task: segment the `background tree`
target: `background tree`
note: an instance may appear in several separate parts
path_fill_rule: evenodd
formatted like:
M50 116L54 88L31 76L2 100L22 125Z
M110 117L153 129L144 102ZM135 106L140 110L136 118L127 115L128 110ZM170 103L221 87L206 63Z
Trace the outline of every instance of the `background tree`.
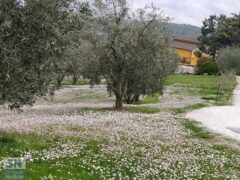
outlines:
M94 15L95 20L93 24L95 29L91 31L93 38L96 42L93 46L93 50L95 57L91 58L90 67L92 73L95 73L89 78L94 78L94 80L100 80L97 77L101 76L105 78L108 86L108 90L116 96L115 107L118 110L122 110L123 106L123 97L125 96L147 94L162 91L164 81L170 69L170 65L172 61L169 57L170 52L169 41L164 32L160 22L166 21L168 19L163 17L159 10L153 7L147 7L144 9L140 9L133 14L126 1L118 0L111 0L109 1L96 1ZM141 86L138 92L138 86Z
M203 22L203 26L201 29L202 34L199 38L203 45L203 50L208 53L214 57L215 57L219 49L222 48L229 46L239 46L240 44L240 14L233 14L233 17L227 17L224 15L220 15L219 17L215 16L211 16Z
M88 61L89 57L88 53L92 53L88 51L88 41L80 40L79 44L71 44L67 49L67 55L68 53L67 60L68 64L67 71L68 75L72 77L72 84L75 86L80 77L84 75L84 70L86 61Z
M58 88L61 87L62 80L67 76L72 76L72 84L75 85L80 76L83 75L84 63L86 55L87 49L85 50L84 48L87 42L85 35L86 35L85 31L87 31L86 26L89 20L92 15L89 5L86 1L82 3L72 3L72 7L74 4L74 12L69 13L68 17L61 21L60 28L61 32L61 36L65 39L65 48L63 48L63 56L58 62L55 67L56 79Z
M217 63L221 71L224 73L231 71L236 72L234 73L240 74L240 48L236 46L232 46L234 47L229 47L221 49L219 55L218 60L217 58Z
M218 32L220 28L220 27L226 19L226 16L224 15L220 15L219 17L215 15L211 15L209 18L204 20L203 23L201 30L202 35L199 38L202 44L202 50L206 52L212 56L215 57L217 51L221 46L221 44L217 41L218 37Z
M220 47L233 46L240 46L240 13L238 14L233 14L233 17L230 17L226 19L219 30L219 41L223 46Z
M36 96L42 96L49 92L53 79L54 65L62 56L63 41L58 24L66 18L69 12L70 0L40 0L42 1L30 0L23 1L15 0L2 0L0 3L0 81L0 104L8 103L11 108L17 108L24 104L32 104L34 101Z

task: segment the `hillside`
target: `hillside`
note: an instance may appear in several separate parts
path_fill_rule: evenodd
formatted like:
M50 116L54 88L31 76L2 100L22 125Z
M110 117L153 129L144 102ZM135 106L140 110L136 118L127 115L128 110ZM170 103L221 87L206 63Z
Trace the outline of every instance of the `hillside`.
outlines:
M169 35L174 36L174 35L189 37L196 38L200 36L201 34L201 29L198 27L190 25L182 24L171 23L168 23L164 24L164 26L169 34Z

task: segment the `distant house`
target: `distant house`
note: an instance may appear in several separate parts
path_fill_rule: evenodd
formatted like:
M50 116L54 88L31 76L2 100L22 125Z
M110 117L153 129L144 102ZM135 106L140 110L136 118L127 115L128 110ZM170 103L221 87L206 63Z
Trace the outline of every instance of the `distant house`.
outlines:
M180 64L194 66L198 65L198 61L201 59L194 54L196 54L195 51L197 51L199 48L201 44L200 41L199 41L195 39L183 37L175 37L172 42L171 47L174 48L176 52L181 59ZM202 56L206 58L210 57L208 55L203 53Z

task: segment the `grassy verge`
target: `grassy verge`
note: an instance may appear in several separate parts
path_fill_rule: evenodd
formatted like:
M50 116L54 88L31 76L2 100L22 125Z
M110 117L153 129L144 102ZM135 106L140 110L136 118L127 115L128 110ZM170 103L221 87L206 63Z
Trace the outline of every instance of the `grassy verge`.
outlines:
M206 130L205 129L205 128L200 127L199 123L185 119L182 123L182 124L185 128L186 129L191 131L191 137L194 137L202 139L210 139L214 138L214 135L208 131Z
M182 114L192 110L198 109L208 106L206 104L198 103L197 104L191 105L187 107L183 108L173 108L169 110L171 111L175 114Z
M192 75L176 74L173 75L169 76L169 77L166 82L166 85L177 84L175 83L181 84L197 86L206 87L210 87L213 85L208 83L212 82L213 76L208 76Z
M180 87L182 87L182 91L183 91L189 95L198 96L205 100L210 100L215 101L217 100L217 96L218 88L217 81L219 81L223 84L220 90L220 94L221 96L217 104L222 105L224 105L229 104L230 98L231 100L233 90L236 86L236 80L233 78L226 79L225 77L208 76L190 75L189 75L176 74L169 77L166 82L166 85L171 85L176 84ZM181 92L177 92L177 91L174 93L183 93Z

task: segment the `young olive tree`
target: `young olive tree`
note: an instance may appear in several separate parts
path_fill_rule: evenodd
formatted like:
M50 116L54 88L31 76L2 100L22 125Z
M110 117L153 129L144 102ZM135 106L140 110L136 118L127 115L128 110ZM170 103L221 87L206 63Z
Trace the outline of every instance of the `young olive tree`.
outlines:
M96 28L91 30L93 43L92 48L93 57L88 64L90 65L89 70L92 79L97 80L101 77L105 78L108 86L108 90L116 96L115 107L118 110L122 110L123 106L123 98L125 97L145 94L149 94L157 92L162 92L164 82L166 77L172 69L172 65L175 66L175 61L170 57L171 53L169 45L169 41L160 23L167 20L157 8L149 7L135 11L130 9L130 8L125 0L111 0L101 1L99 0L95 2L94 17L92 24Z
M70 0L43 0L39 1L33 0L27 0L23 1L17 0L1 0L0 3L0 104L4 104L7 103L12 108L18 108L25 104L32 104L36 96L42 96L49 92L53 79L54 66L58 60L62 57L62 48L63 40L60 31L59 25L65 18L69 12Z
M226 97L227 92L232 92L236 85L236 77L234 72L227 71L229 72L222 73L221 75L217 76L213 76L213 84L215 84L216 88L216 103L218 103L222 101L220 100L224 100L224 95L226 99L227 98L229 97Z

